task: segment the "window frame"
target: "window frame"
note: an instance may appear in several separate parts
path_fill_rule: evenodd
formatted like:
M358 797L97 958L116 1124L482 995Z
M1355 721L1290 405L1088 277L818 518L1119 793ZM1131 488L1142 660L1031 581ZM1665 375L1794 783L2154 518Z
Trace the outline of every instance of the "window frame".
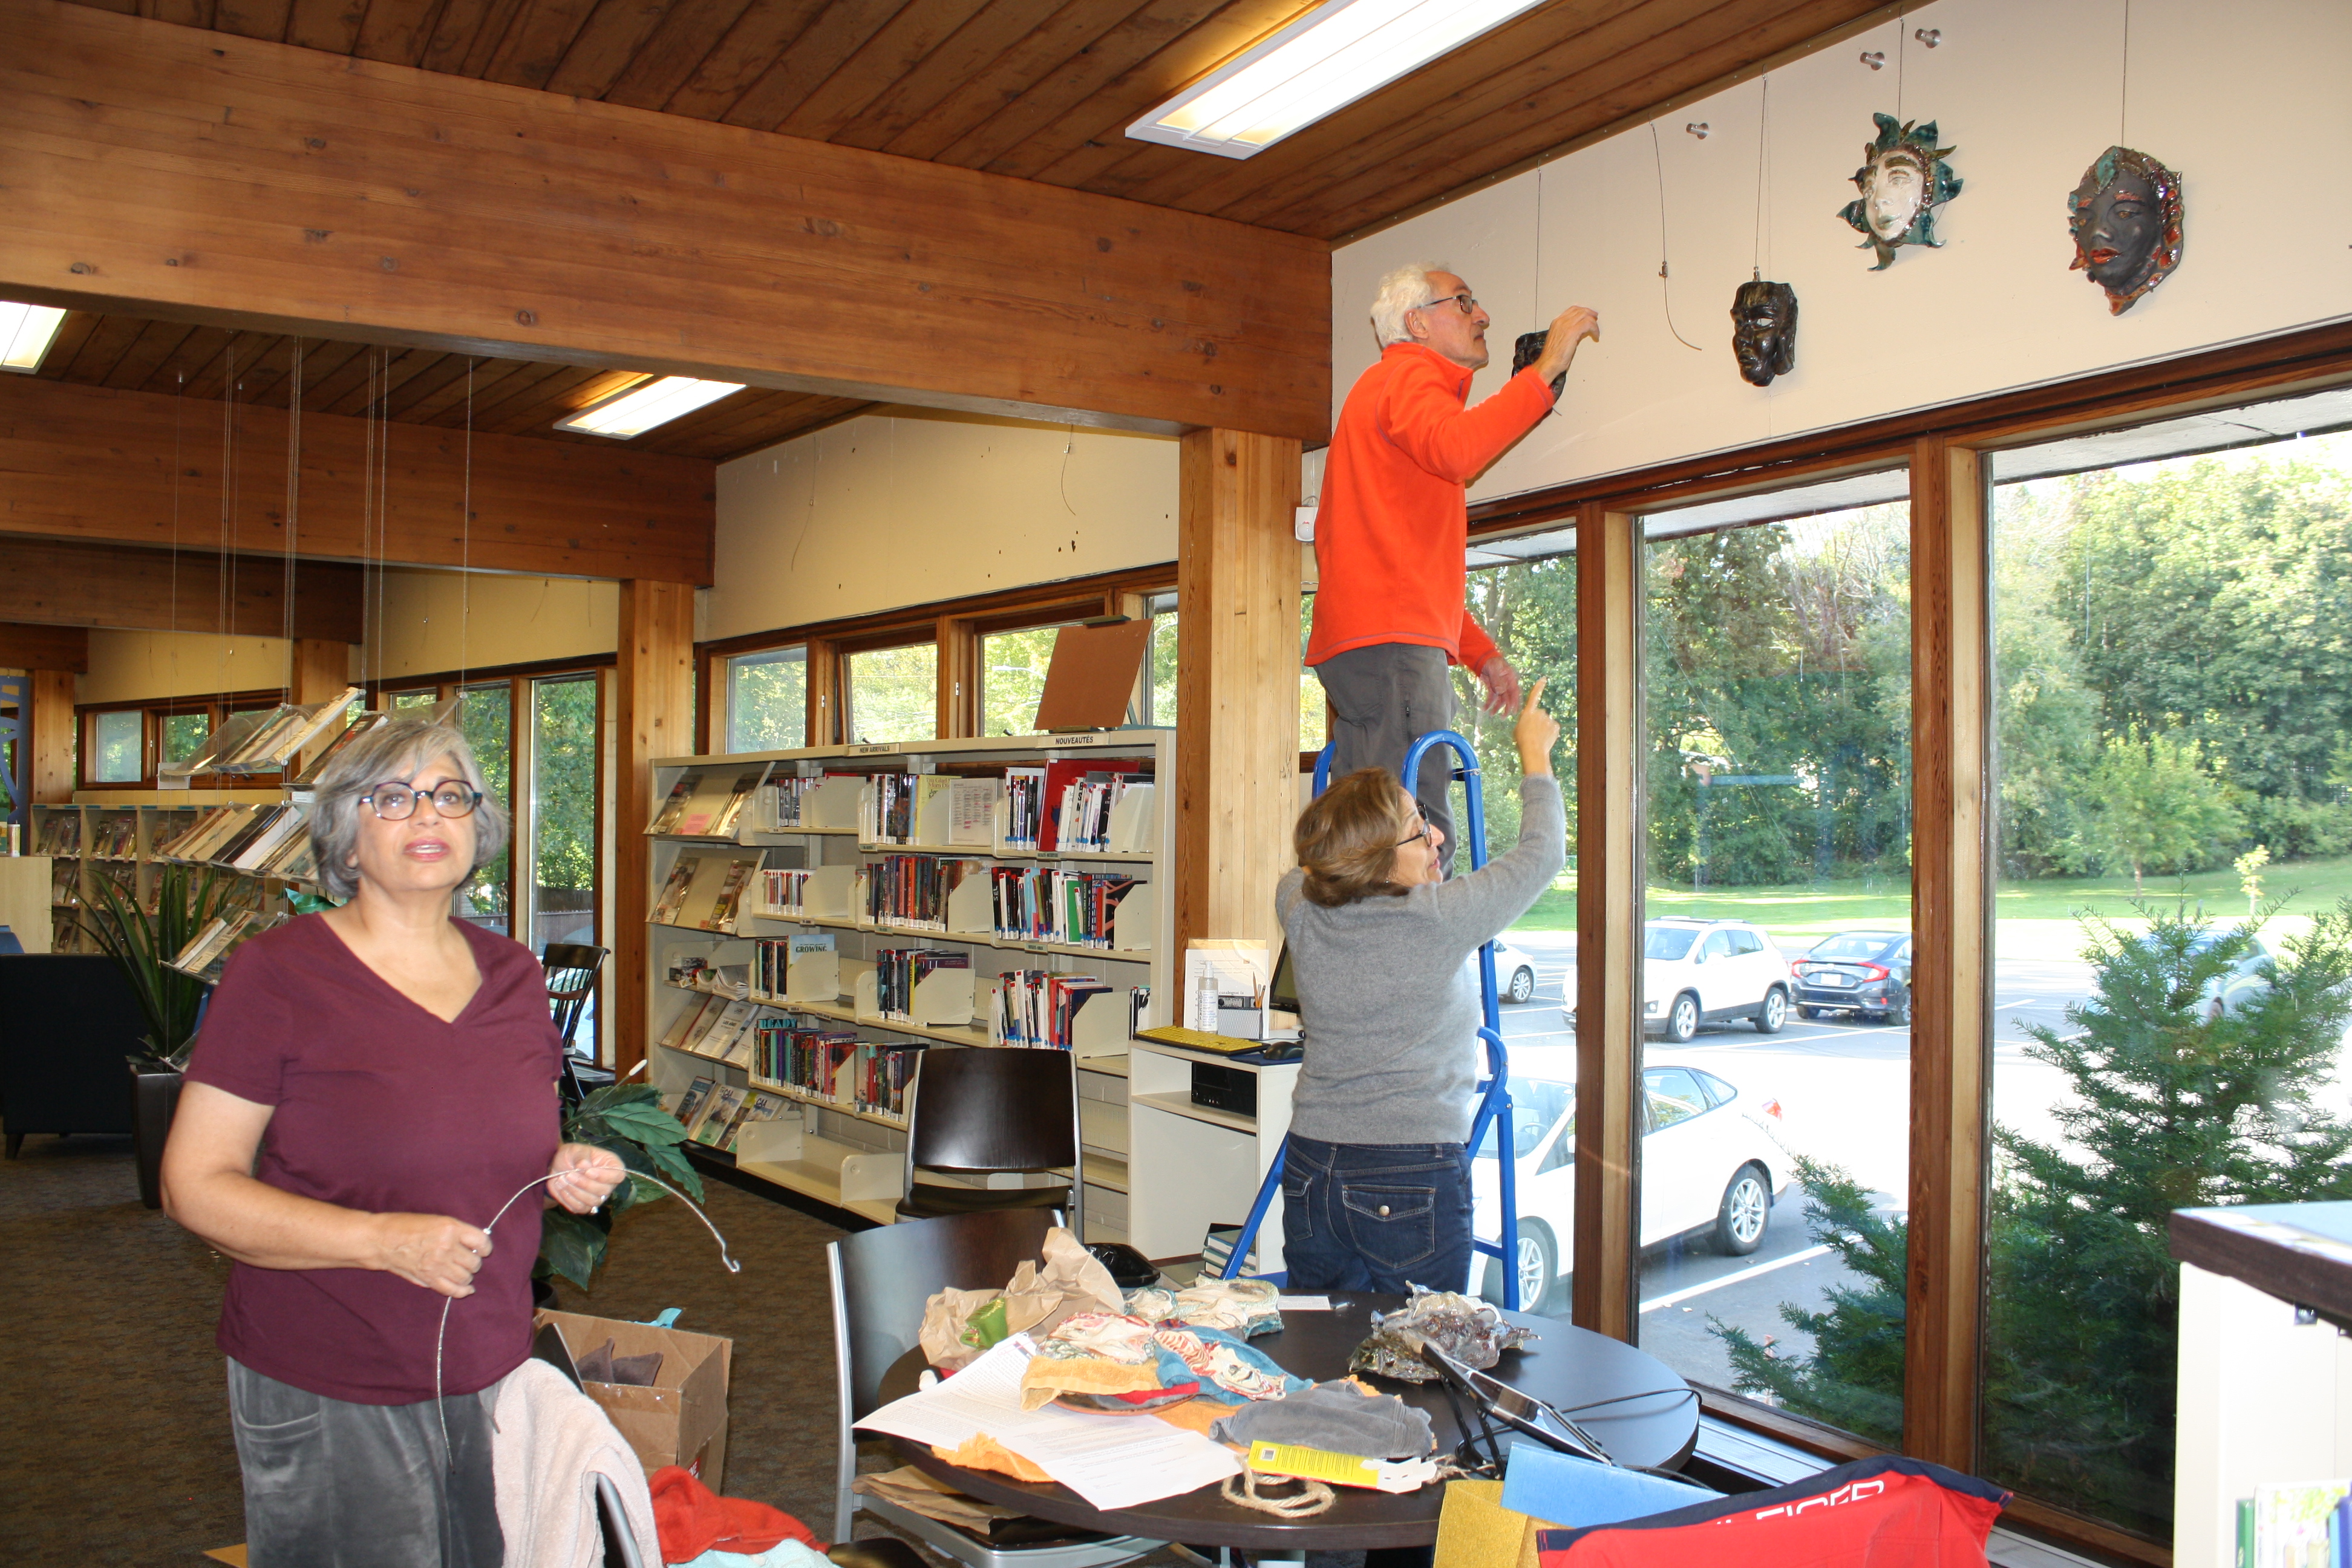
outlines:
M268 688L210 695L76 704L79 745L76 770L76 791L108 792L157 789L164 721L168 718L199 713L207 720L207 731L217 729L228 717L261 707L275 707L288 699L284 688ZM95 754L96 721L100 714L136 711L142 714L142 761L140 776L133 780L100 782L89 776ZM284 779L280 773L235 775L200 774L191 777L191 788L279 788Z

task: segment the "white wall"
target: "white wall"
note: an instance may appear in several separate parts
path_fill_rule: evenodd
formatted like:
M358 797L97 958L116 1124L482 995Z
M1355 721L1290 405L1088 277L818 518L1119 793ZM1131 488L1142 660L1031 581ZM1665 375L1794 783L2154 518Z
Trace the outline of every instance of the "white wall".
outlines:
M1170 561L1176 555L1178 443L1172 438L922 410L858 417L719 468L715 586L698 596L698 637L718 638Z
M394 568L385 572L380 616L372 597L362 658L369 676L397 679L404 676L613 653L617 647L618 584L612 582Z
M2245 339L2352 313L2352 205L2334 196L2332 152L2352 140L2352 6L2336 0L2131 0L2127 143L2184 175L2184 259L2171 278L2120 318L2071 263L2065 196L2119 132L2123 0L1942 0L1771 74L1760 258L1757 214L1761 82L1750 82L1659 119L1656 155L1643 127L1342 248L1334 255L1334 408L1376 353L1365 312L1379 275L1410 260L1451 261L1490 310L1492 364L1475 379L1473 399L1489 395L1507 375L1512 339L1573 302L1600 310L1604 338L1581 349L1560 407L1482 478L1470 493L1479 500ZM1898 112L1935 120L1965 189L1940 210L1941 250L1906 247L1885 273L1839 216L1877 111ZM1728 345L1730 297L1759 258L1765 277L1794 284L1801 306L1796 371L1760 391L1739 379ZM1675 342L1661 303L1659 163L1664 168L1674 322L1702 353ZM1942 33L1932 51L1908 35L1922 26ZM1873 72L1857 57L1884 50L1885 68ZM1683 128L1703 120L1712 132L1701 141Z

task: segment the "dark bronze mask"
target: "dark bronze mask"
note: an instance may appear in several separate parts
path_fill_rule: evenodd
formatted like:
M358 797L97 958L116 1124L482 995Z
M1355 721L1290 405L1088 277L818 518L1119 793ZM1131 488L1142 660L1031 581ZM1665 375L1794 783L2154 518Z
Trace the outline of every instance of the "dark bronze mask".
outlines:
M1735 325L1733 346L1742 378L1759 387L1769 385L1775 377L1793 370L1799 300L1790 284L1758 279L1739 285L1730 314Z
M1512 374L1516 375L1532 364L1542 353L1549 334L1548 330L1519 334L1515 342L1512 369ZM1553 378L1551 388L1555 403L1563 393L1566 372ZM1550 412L1557 414L1556 406Z
M2142 153L2114 145L2091 166L2069 198L2069 223L2076 251L2071 268L2082 271L2108 295L2111 313L2120 314L2168 278L2179 262L2182 239L2181 183L2178 174Z

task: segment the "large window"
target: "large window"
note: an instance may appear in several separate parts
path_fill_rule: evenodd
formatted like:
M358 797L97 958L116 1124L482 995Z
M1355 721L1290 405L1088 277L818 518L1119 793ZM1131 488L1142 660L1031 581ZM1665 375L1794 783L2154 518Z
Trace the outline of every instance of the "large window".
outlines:
M474 753L490 795L511 806L513 800L513 701L511 682L502 680L463 688L460 729ZM457 915L502 935L512 932L512 844L493 860L477 868L460 889L455 907Z
M804 646L739 656L727 661L727 751L734 752L794 749L807 745L807 651Z
M1172 590L1149 595L1144 598L1143 612L1152 624L1139 723L1172 729L1177 720L1178 629L1177 595Z
M870 743L933 738L937 733L938 691L938 649L934 641L852 652L845 657L845 737L850 743Z
M2168 1211L2200 1205L2352 1197L2345 1100L2333 1082L2351 1009L2352 936L2336 904L2352 869L2352 678L2338 635L2352 610L2352 435L2305 437L2206 455L2158 457L2333 420L2292 404L1995 456L1992 498L1994 692L2000 816L1993 952L1992 1168L1979 1468L1990 1479L2163 1541L2172 1535L2178 1294L2166 1245Z
M1061 624L982 634L980 638L981 733L987 735L1034 733L1035 720Z
M593 671L530 681L530 735L527 858L530 867L528 945L542 956L550 943L594 944L597 926L599 679ZM597 1053L597 1014L593 1000L573 1038L575 1048L593 1058Z
M1910 589L1907 502L1827 508L1862 494L1903 495L1902 472L1791 494L1644 519L1646 846L1638 1222L1641 1344L1688 1378L1892 1446L1901 1438L1910 1025Z
M147 715L142 709L92 712L89 719L90 784L136 784L146 775L145 738Z

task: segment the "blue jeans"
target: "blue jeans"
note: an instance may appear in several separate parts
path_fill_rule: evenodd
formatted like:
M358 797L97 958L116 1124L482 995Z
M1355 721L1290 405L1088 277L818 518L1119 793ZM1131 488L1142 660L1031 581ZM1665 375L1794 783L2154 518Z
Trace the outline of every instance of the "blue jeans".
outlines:
M1376 1146L1333 1143L1293 1134L1288 1139L1284 1175L1286 1289L1297 1293L1349 1289L1402 1294L1410 1284L1458 1292L1466 1287L1473 1253L1471 1163L1465 1145L1455 1143Z

